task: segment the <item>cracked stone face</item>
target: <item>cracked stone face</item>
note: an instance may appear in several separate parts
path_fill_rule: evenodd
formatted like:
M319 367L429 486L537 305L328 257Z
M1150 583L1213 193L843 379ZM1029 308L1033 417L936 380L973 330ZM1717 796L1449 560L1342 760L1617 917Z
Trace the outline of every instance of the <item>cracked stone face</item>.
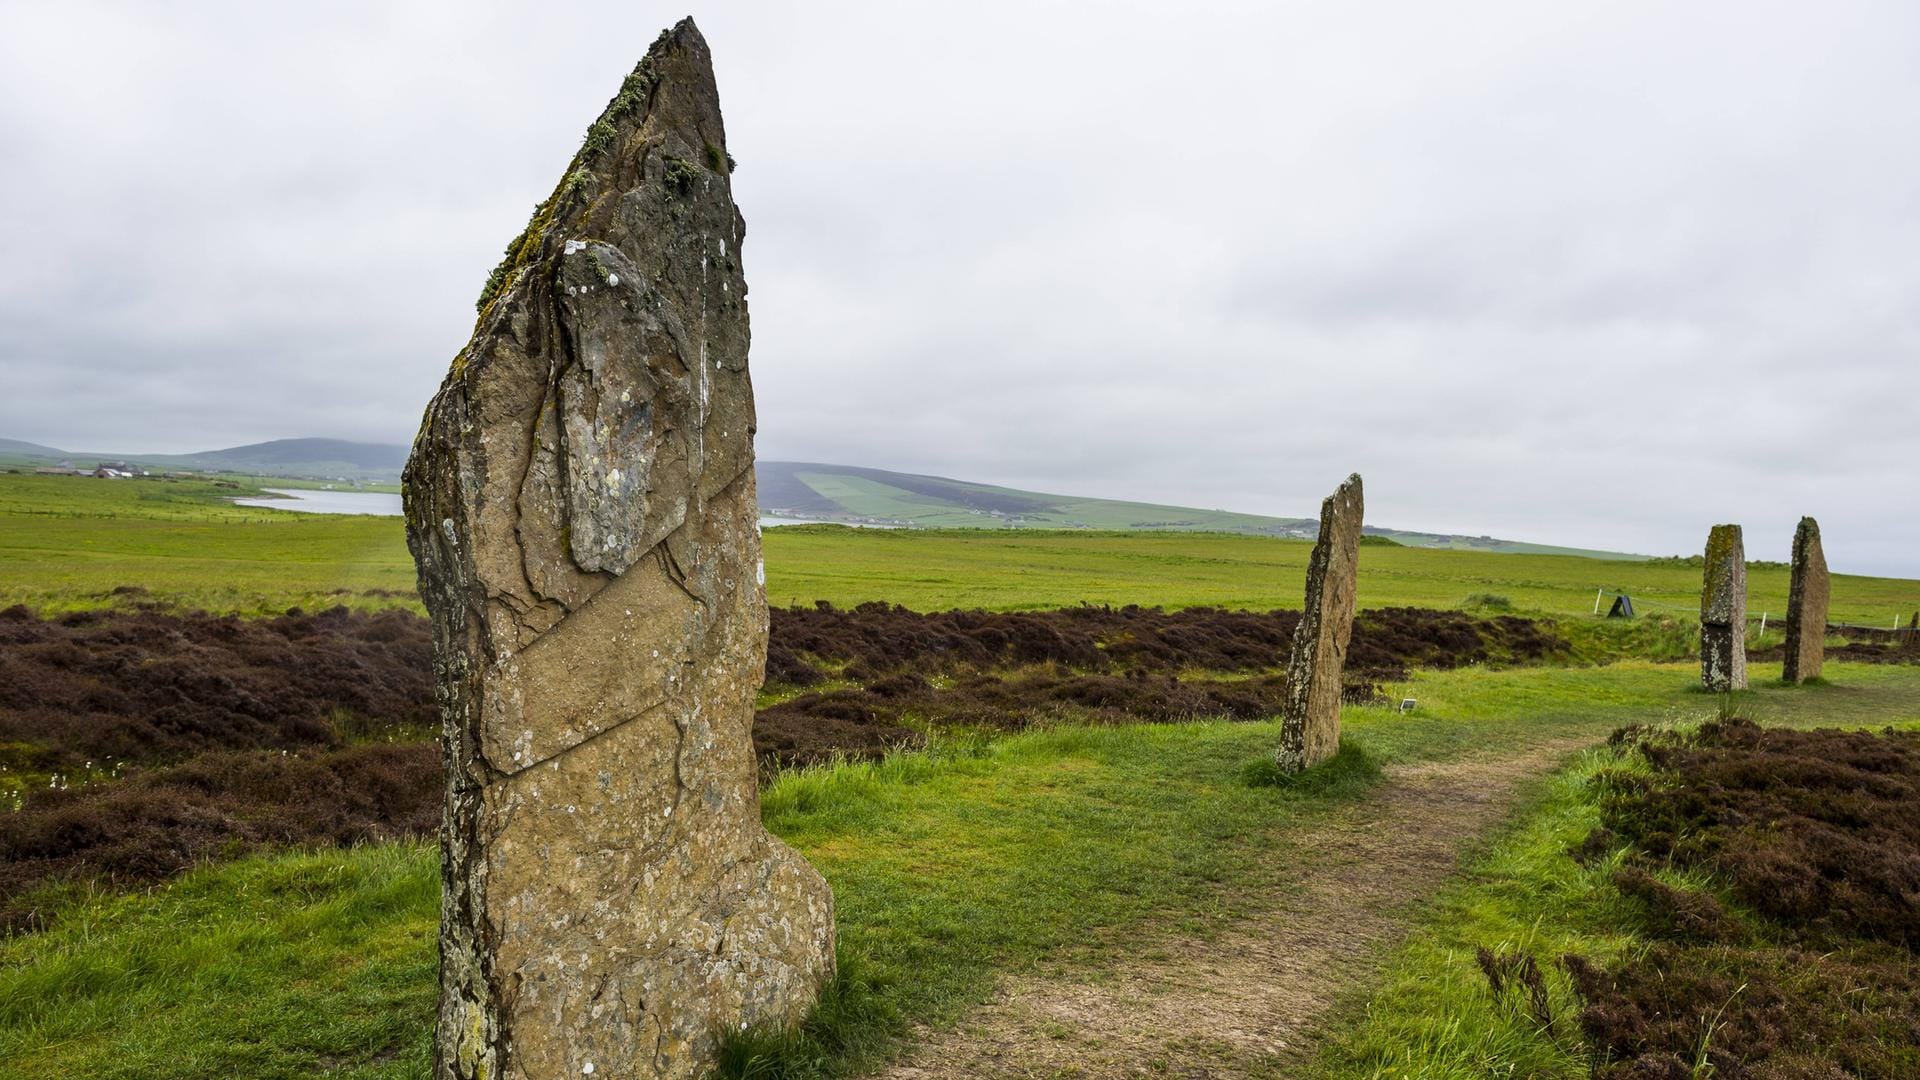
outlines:
M1703 686L1712 693L1746 689L1748 685L1745 646L1746 580L1742 531L1739 525L1723 524L1712 527L1705 554L1704 582L1701 605L1701 657Z
M707 45L689 20L662 35L594 126L581 150L491 282L475 332L429 407L404 478L408 536L433 624L448 777L443 829L442 974L435 1068L440 1078L695 1077L711 1068L721 1032L798 1022L833 972L833 901L822 877L761 827L751 735L753 699L764 675L767 624L754 487L746 289L739 256L744 226L731 198L728 158Z
M1824 642L1828 621L1830 593L1829 575L1817 522L1812 517L1803 517L1797 527L1793 544L1783 679L1795 684L1821 675L1824 661Z
M1302 618L1292 640L1283 702L1281 744L1275 759L1282 768L1298 771L1333 756L1338 750L1344 662L1348 651L1355 612L1358 548L1362 531L1364 504L1361 476L1353 473L1322 505L1318 538L1310 558Z

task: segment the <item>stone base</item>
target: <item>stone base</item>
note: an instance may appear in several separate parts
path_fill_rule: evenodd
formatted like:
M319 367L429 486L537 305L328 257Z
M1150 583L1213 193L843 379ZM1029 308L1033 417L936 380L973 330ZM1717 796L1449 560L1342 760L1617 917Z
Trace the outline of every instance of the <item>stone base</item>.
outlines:
M1702 627L1701 659L1703 685L1708 691L1717 693L1747 689L1748 683L1744 642L1744 628L1707 624Z

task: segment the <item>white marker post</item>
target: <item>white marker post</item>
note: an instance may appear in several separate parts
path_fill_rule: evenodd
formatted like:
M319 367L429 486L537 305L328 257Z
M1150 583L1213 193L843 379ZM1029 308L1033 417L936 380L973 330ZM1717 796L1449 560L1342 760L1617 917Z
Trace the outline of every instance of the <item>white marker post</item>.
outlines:
M1599 613L1601 601L1604 592L1604 588L1598 588L1596 591L1596 597L1593 610L1593 613L1596 617Z

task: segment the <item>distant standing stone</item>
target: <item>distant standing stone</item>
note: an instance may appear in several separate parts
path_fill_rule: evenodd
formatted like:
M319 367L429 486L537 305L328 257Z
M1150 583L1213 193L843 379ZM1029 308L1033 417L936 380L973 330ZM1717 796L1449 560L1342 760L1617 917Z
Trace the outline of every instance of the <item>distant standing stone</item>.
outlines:
M1281 741L1275 760L1284 770L1299 771L1333 756L1338 750L1344 662L1348 651L1355 612L1357 563L1364 508L1361 476L1353 473L1322 505L1318 537L1309 561L1303 614L1292 639L1283 703Z
M801 1020L834 970L833 896L817 871L762 828L751 737L754 696L764 677L768 621L757 518L741 219L732 200L725 137L707 45L689 19L660 36L595 124L558 185L488 282L474 334L430 404L404 477L408 538L435 631L438 696L447 741L436 1075L439 1080L698 1077L714 1067L720 1033Z
M1794 537L1783 677L1788 683L1798 683L1820 676L1823 667L1830 594L1829 573L1816 520L1810 517L1802 517Z
M1712 527L1705 554L1705 573L1701 609L1701 646L1702 680L1707 691L1718 692L1747 688L1745 645L1746 578L1742 531L1739 525L1725 524Z

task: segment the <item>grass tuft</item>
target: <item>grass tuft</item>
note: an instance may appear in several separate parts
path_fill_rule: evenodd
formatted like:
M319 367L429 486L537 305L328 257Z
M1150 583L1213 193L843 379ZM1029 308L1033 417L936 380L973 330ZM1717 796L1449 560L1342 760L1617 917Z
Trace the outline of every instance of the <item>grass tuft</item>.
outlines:
M1358 743L1343 739L1334 756L1306 770L1297 772L1282 769L1269 754L1246 762L1241 769L1241 780L1247 787L1276 789L1303 796L1333 800L1352 799L1364 794L1384 777L1384 773L1378 760Z

